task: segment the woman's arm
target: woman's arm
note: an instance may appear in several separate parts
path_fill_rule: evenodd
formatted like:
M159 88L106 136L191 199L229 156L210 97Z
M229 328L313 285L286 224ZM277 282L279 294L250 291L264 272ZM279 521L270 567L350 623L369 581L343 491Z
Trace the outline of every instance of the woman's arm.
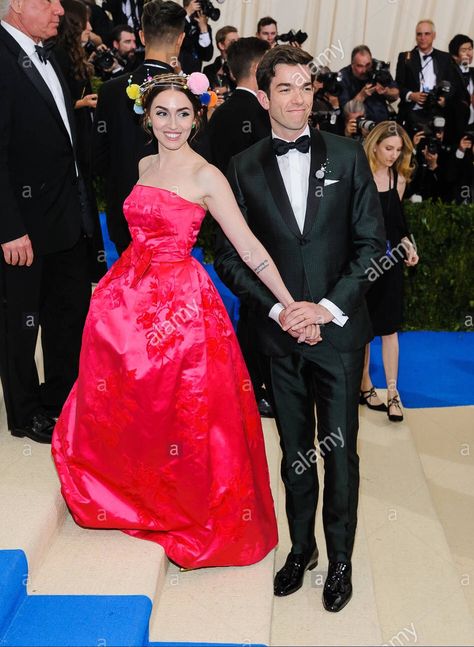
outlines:
M406 255L405 264L408 266L413 266L417 264L419 260L416 248L413 243L410 239L408 233L402 238L402 242L405 250ZM398 176L397 188L401 202L407 185L406 180L402 175ZM402 204L402 215L406 232L408 231Z
M206 164L198 172L198 183L203 192L203 200L212 215L218 223L244 263L255 272L258 277L274 295L276 299L286 307L294 300L285 286L276 266L268 253L249 228L238 206L229 184L223 174L214 166Z

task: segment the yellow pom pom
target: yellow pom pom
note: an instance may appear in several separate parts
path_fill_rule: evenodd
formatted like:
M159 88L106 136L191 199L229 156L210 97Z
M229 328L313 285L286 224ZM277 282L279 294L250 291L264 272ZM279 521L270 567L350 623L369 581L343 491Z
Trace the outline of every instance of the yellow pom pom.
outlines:
M130 99L135 100L139 98L140 96L140 86L137 84L131 84L126 88L127 95Z
M218 99L217 94L213 91L209 91L210 99L208 106L210 108L214 107L217 103Z

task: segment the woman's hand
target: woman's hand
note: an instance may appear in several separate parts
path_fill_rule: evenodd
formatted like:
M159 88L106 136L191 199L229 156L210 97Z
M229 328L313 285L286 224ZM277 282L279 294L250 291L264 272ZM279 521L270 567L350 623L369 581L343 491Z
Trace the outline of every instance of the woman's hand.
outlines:
M415 266L419 261L419 257L417 253L416 249L412 242L406 237L402 238L402 243L406 253L407 257L404 262L408 267Z
M85 107L94 109L96 108L98 95L94 93L86 95L75 103L75 109L79 109Z

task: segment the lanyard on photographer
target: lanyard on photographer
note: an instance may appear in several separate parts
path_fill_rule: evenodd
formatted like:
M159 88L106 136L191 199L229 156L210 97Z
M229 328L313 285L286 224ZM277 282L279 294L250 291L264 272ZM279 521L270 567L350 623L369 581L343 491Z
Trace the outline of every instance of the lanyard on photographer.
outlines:
M419 79L421 86L424 92L425 84L424 71L428 66L431 62L433 65L433 59L431 54L428 55L425 56L427 56L427 60L425 61L424 65L422 65L419 75ZM434 66L433 68L433 74L434 72Z

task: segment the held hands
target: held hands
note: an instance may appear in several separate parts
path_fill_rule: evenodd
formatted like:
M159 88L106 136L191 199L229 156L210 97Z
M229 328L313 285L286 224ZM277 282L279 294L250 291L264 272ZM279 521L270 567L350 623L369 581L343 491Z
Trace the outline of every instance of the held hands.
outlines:
M5 262L10 265L31 266L34 258L32 244L27 234L17 239L1 244Z
M333 320L333 315L323 306L310 302L294 302L279 314L279 319L283 330L287 332L300 343L304 342L310 345L314 345L322 340L320 332L320 324L328 323Z

